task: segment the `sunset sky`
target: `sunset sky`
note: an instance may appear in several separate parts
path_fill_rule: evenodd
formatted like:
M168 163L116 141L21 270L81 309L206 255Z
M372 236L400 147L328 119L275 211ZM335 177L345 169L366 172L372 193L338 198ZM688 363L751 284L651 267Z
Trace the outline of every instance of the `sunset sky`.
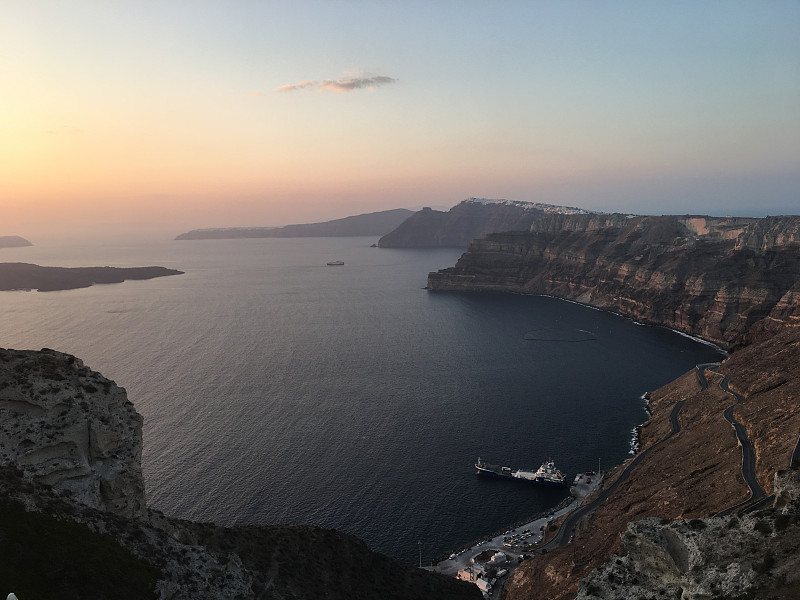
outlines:
M449 207L470 196L549 202L605 211L760 215L800 213L800 1L742 1L412 1L124 0L0 0L0 235L45 236L65 231L159 232L172 236L193 227L266 226L323 220L396 207Z

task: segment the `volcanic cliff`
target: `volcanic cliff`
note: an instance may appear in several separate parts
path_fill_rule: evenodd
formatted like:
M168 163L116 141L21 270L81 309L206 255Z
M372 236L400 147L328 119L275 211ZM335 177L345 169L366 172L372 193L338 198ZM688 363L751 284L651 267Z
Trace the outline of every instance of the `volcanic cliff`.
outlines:
M800 217L720 218L702 216L548 215L533 222L527 232L495 233L474 241L455 267L429 274L429 290L502 291L559 296L703 337L735 351L715 370L692 371L648 395L651 418L640 428L638 463L628 462L606 474L599 505L578 523L571 543L525 561L504 586L504 600L535 597L550 600L635 597L650 598L796 598L799 587L797 550L800 546L796 499L800 489L797 449L800 418ZM744 449L724 414L741 424L754 450L755 475L764 492L752 491L743 476ZM719 512L741 515L711 518ZM765 500L746 502L762 493Z
M221 527L169 518L146 507L141 469L142 420L122 389L72 356L47 349L40 351L0 350L0 594L13 590L21 598L153 598L172 599L251 598L278 599L411 598L480 599L480 592L472 585L402 564L370 550L360 540L337 531L308 526Z
M429 290L500 291L551 295L618 312L641 322L662 325L704 338L731 349L800 319L800 216L756 218L689 216L636 216L616 214L549 214L533 221L527 231L496 233L474 240L455 266L428 275Z
M395 229L381 238L378 243L378 247L409 248L446 247L466 248L472 240L494 232L528 230L533 222L549 214L583 214L588 212L583 209L520 201L470 198L463 201L446 212L426 208L412 215Z

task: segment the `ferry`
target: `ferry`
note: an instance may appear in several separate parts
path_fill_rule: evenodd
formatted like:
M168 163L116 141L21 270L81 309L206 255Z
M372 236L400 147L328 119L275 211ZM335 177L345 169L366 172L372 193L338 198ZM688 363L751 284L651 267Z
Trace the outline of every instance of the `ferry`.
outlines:
M566 477L561 471L556 468L552 459L548 458L548 460L544 462L536 472L532 481L541 485L556 486L560 486L564 485Z
M551 458L544 462L537 471L528 471L523 469L513 470L508 467L495 465L483 462L479 457L475 464L478 474L501 478L514 479L520 479L541 485L552 486L560 486L564 484L565 480L565 475L556 468Z

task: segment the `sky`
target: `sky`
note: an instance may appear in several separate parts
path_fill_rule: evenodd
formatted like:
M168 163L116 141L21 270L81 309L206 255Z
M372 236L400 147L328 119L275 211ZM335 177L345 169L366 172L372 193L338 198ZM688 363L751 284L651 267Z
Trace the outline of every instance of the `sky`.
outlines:
M269 226L318 221L392 208L449 207L468 197L504 198L644 214L680 213L758 216L800 212L800 0L585 1L365 0L359 1L179 0L0 0L0 235L40 236L110 232L176 234L197 227Z

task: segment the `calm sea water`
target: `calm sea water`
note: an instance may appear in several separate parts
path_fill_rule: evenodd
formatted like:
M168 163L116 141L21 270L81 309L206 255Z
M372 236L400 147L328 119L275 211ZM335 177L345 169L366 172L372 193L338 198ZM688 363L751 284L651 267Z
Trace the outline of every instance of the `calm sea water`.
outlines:
M52 348L75 354L123 387L145 420L143 465L149 503L170 515L225 524L311 523L355 533L376 550L415 564L421 542L423 562L559 503L567 492L476 476L472 465L477 457L510 466L535 468L550 455L570 478L578 471L617 465L628 456L632 428L647 418L641 396L699 363L719 358L715 349L662 328L640 326L625 318L551 298L487 294L430 293L424 290L427 272L455 264L459 251L369 248L374 238L167 241L136 245L62 245L0 250L0 260L66 266L139 266L155 264L187 271L181 276L50 293L0 292L0 346L16 348ZM324 266L332 258L345 260L345 267Z

